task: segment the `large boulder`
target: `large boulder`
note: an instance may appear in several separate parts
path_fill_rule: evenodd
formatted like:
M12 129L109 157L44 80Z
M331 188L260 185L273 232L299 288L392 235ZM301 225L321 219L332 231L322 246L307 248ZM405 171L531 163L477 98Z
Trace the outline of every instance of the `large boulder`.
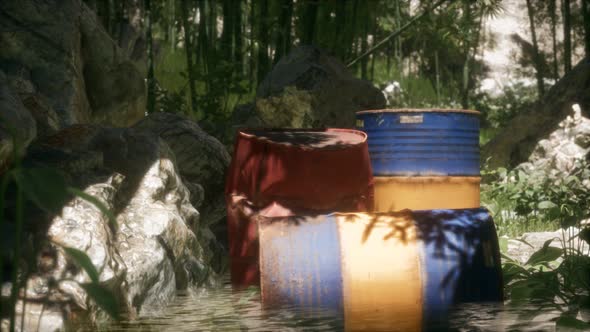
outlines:
M35 273L30 278L27 296L29 300L44 299L47 310L43 311L33 304L26 307L26 330L33 330L60 327L85 321L101 322L107 317L78 284L90 281L89 277L77 267L62 247L71 247L85 252L100 274L100 283L116 294L122 310L132 317L144 316L167 305L175 297L177 290L188 290L217 283L217 275L212 266L214 238L208 226L200 222L199 213L191 203L190 192L184 184L177 167L174 154L165 141L150 131L133 128L108 128L96 125L75 125L36 142L30 149L23 163L26 167L52 167L61 170L69 184L83 189L85 193L94 196L116 215L115 224L95 205L79 198L71 199L58 214L45 216L47 222L42 222L38 213L27 213L27 217L35 219L24 224L47 228L32 233L44 235L33 242L39 243Z
M482 160L488 160L491 167L513 167L529 159L538 142L549 137L553 133L559 130L559 124L571 114L572 105L577 104L581 107L582 115L590 118L590 58L586 58L576 65L572 70L558 81L535 106L528 111L518 115L489 142L482 149Z
M74 0L51 2L28 0L16 1L0 1L0 68L19 89L18 93L31 100L24 105L34 109L44 127L56 130L72 124L93 122L117 126L126 126L134 123L145 115L145 90L144 86L145 66L142 61L136 62L129 60L126 52L119 48L98 22L96 16L82 1Z
M15 152L20 157L37 134L36 123L29 111L25 108L17 94L11 89L4 73L0 70L0 174L6 166Z
M178 167L183 180L191 190L191 195L199 197L199 201L192 202L200 205L201 220L208 224L212 224L222 219L225 215L224 190L225 174L230 162L230 156L222 143L202 130L197 123L176 114L159 112L151 114L134 126L134 128L148 130L163 139L173 151L176 158ZM201 194L205 197L200 198Z
M369 82L355 78L339 60L312 46L300 46L279 61L261 83L257 91L256 101L250 106L238 106L232 116L232 122L236 125L252 125L272 127L301 127L305 128L326 126L335 127L353 127L355 122L355 111L384 108L386 104L383 94Z

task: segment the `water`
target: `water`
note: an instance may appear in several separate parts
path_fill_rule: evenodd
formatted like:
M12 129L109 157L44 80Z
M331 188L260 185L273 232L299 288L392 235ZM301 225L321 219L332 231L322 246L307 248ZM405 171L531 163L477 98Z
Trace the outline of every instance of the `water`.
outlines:
M166 308L160 312L150 313L149 317L141 318L134 321L124 321L116 325L108 326L105 330L130 332L135 331L290 331L343 331L344 323L339 313L326 310L312 313L295 308L264 308L260 300L260 290L255 288L238 291L232 289L228 282L221 287L214 289L205 289L193 294L182 293ZM453 310L450 316L450 326L444 330L455 331L554 331L558 312L533 306L514 306L494 304L467 304Z

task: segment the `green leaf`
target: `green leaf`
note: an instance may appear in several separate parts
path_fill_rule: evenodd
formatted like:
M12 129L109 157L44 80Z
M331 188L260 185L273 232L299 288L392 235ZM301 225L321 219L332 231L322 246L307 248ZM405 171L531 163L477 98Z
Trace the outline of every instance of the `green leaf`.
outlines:
M97 283L99 280L99 274L89 257L86 254L86 253L77 249L69 247L63 247L64 251L85 271L93 282Z
M515 240L522 243L527 245L532 248L534 248L534 246L525 240L523 239L513 239Z
M563 251L561 248L553 247L543 247L531 255L530 259L526 263L526 265L532 265L532 266L544 263L548 263L554 261L562 255Z
M102 309L114 319L119 319L119 307L118 302L116 298L112 292L104 287L96 283L89 283L85 284L80 285L87 293L92 300Z
M556 331L587 331L590 327L590 323L585 322L564 314L562 314L556 322Z
M508 248L508 239L506 238L499 238L499 244L500 250L501 252L506 253Z
M68 187L67 191L74 195L87 201L94 205L109 219L109 223L116 229L116 220L114 215L110 209L102 202L97 198L84 192L76 188Z
M543 201L539 203L537 207L540 209L544 209L544 210L557 208L558 206L554 203L550 201Z
M51 213L58 213L66 203L68 196L65 180L61 174L56 170L49 168L22 168L14 171L14 176L15 180L28 199L35 203L40 208Z

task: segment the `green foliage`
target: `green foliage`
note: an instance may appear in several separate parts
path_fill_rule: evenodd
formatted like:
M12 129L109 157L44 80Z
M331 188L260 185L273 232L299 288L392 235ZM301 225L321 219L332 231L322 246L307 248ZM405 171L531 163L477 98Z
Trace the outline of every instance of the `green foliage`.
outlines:
M91 280L91 283L82 283L80 285L87 293L90 298L102 309L114 319L119 319L119 305L115 296L111 291L99 283L99 273L94 266L90 259L85 252L75 249L76 248L63 247L65 253L69 256L87 273Z
M563 248L550 246L552 240L547 241L542 248L535 252L524 265L503 254L503 267L505 290L511 305L518 305L536 303L546 307L550 307L560 310L562 314L556 325L569 324L576 326L587 326L587 322L580 321L575 318L579 311L590 309L589 297L590 293L590 252L583 252L579 250L581 240L577 236L562 241Z
M65 253L71 257L88 275L93 283L98 283L99 279L99 274L98 272L92 263L90 259L84 252L77 249L68 247L63 247Z
M484 171L484 176L493 180L482 185L482 202L494 215L500 234L515 236L527 231L554 230L560 227L566 228L587 217L590 213L590 194L585 183L590 180L590 171L586 162L580 161L570 175L565 177L553 177L541 172L537 173L529 172L519 169L508 172L503 168L493 171Z
M114 319L119 319L119 305L113 293L106 288L102 286L97 283L87 283L79 285L87 292L90 298L94 300L96 304Z
M481 93L477 94L473 101L475 108L482 112L484 116L482 126L496 129L505 127L516 115L526 110L530 110L533 105L537 100L537 91L535 86L526 86L522 83L517 83L510 86L506 86L498 96L491 96L486 93Z
M590 307L588 300L590 293L590 253L588 236L590 228L583 228L579 222L590 215L590 193L585 183L590 177L590 170L586 162L580 160L569 176L562 177L546 174L540 171L528 172L521 169L510 171L501 168L493 171L484 171L483 175L492 181L483 185L482 202L494 214L499 233L514 237L526 231L553 230L562 228L560 246L552 246L553 240L549 240L523 264L503 254L503 269L506 294L512 305L535 303L563 311L556 326L585 326L583 322L575 319L578 312ZM583 229L577 234L573 233L571 226ZM501 244L502 251L506 252L506 243ZM526 241L520 241L530 246Z
M53 213L59 212L65 203L68 196L64 179L62 175L54 169L46 168L18 168L11 171L18 186L24 193L27 197L39 207L48 212Z

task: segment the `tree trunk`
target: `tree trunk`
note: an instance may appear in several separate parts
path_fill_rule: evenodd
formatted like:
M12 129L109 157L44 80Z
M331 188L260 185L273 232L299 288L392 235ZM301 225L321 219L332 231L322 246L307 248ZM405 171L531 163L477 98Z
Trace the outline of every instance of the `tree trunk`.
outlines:
M147 54L147 63L148 67L147 82L147 112L152 114L155 110L155 103L156 99L155 94L154 66L153 59L153 53L152 30L152 19L153 19L151 7L151 0L145 0L145 18L147 27L146 32Z
M217 45L216 41L217 37L217 0L208 0L209 8L208 18L209 22L208 35L209 38L208 47L210 54L207 55L214 58L216 54ZM203 1L205 0L200 0Z
M402 43L402 37L398 36L395 40L394 46L396 55L396 60L398 69L399 80L403 79L403 66ZM400 4L400 0L396 0L396 29L400 29L402 25L401 11Z
M234 13L234 9L235 7L232 0L223 0L222 7L223 28L221 37L221 41L220 50L224 60L231 61L233 52L232 51L232 37L234 30L233 24L235 24Z
M235 19L233 35L234 43L234 61L236 65L236 71L238 72L240 79L243 75L244 71L243 57L244 57L243 51L243 47L242 30L243 32L242 23L242 17L243 13L242 8L242 0L236 0L235 3Z
M439 51L435 50L435 65L436 85L436 94L437 106L440 106L440 78L439 59L438 52Z
M530 0L526 0L527 7L530 25L533 47L533 52L537 82L538 95L540 99L544 94L544 86L542 68L542 64L539 52L534 21L535 13Z
M187 65L190 101L190 109L194 111L196 104L196 96L194 72L192 56L192 49L190 23L188 19L189 11L188 0L181 0L181 14L182 22L184 33L184 44L185 48Z
M350 25L350 32L348 38L347 45L350 45L347 49L347 59L356 57L357 53L357 41L356 34L358 10L358 4L359 0L354 0L352 10L352 17Z
M101 19L104 27L106 31L110 34L111 30L110 29L110 24L111 18L110 20L111 13L110 0L103 0L98 3L102 2L102 5L97 14Z
M552 46L553 54L553 77L556 82L559 77L558 62L557 58L558 54L557 44L556 27L557 23L556 10L556 0L550 0L548 5L549 13L551 21Z
M470 2L467 0L463 0L463 27L465 35L463 42L463 55L464 57L463 62L462 77L461 100L461 104L463 109L469 109L469 71L470 53L470 49L471 29L469 28L471 20L471 11Z
M258 40L259 44L258 53L257 83L260 84L265 76L269 66L269 61L268 50L269 38L268 13L269 15L268 6L268 0L260 0L259 17L260 22L258 34Z
M345 46L346 26L346 1L336 1L336 10L335 33L334 41L335 43L334 48L336 56L341 60L345 60L345 56L346 50Z
M249 38L250 42L249 49L250 47L249 54L249 69L248 73L249 79L249 90L251 91L255 88L254 84L255 76L255 68L256 64L255 57L255 20L256 4L255 6L257 0L250 0L249 24L250 28L250 33Z
M590 0L582 0L582 6L583 20L585 39L584 37L585 45L585 55L590 58Z
M205 0L198 0L199 17L198 34L197 38L198 42L198 56L199 62L207 72L208 69L209 53L209 39L208 34L206 6Z
M503 128L481 149L482 160L489 160L491 169L499 167L513 167L528 159L540 139L546 138L558 128L558 124L571 114L572 104L579 103L584 116L588 116L590 108L590 59L586 58L576 65L568 75L561 78L554 86L549 89L543 99L533 105L528 109L522 111Z
M378 24L377 15L374 15L373 28L372 41L372 45L370 46L375 46L375 45L378 40ZM375 65L376 58L377 54L375 52L371 57L371 66L370 73L371 81L374 81Z
M363 20L363 33L361 43L361 54L364 54L368 49L368 32L370 16L369 13L369 6L368 2L365 2L365 8ZM367 75L368 57L361 58L361 79L367 79Z
M304 18L303 23L304 21L304 32L301 40L301 44L307 45L315 43L315 28L318 8L318 4L316 0L307 0L305 3L306 8L305 9Z
M281 3L280 10L277 33L276 38L276 47L275 56L273 62L275 65L280 59L280 58L288 52L288 44L290 44L291 27L293 8L293 0L282 0Z
M570 4L570 0L563 0L562 13L563 18L564 40L564 71L566 75L571 70L572 66L571 59L572 48L571 43L571 25Z
M175 9L176 11L176 2L173 0L169 0L169 10L170 8L169 19L170 23L169 24L169 30L170 45L173 50L177 49L176 48L176 23L175 25L176 14Z

